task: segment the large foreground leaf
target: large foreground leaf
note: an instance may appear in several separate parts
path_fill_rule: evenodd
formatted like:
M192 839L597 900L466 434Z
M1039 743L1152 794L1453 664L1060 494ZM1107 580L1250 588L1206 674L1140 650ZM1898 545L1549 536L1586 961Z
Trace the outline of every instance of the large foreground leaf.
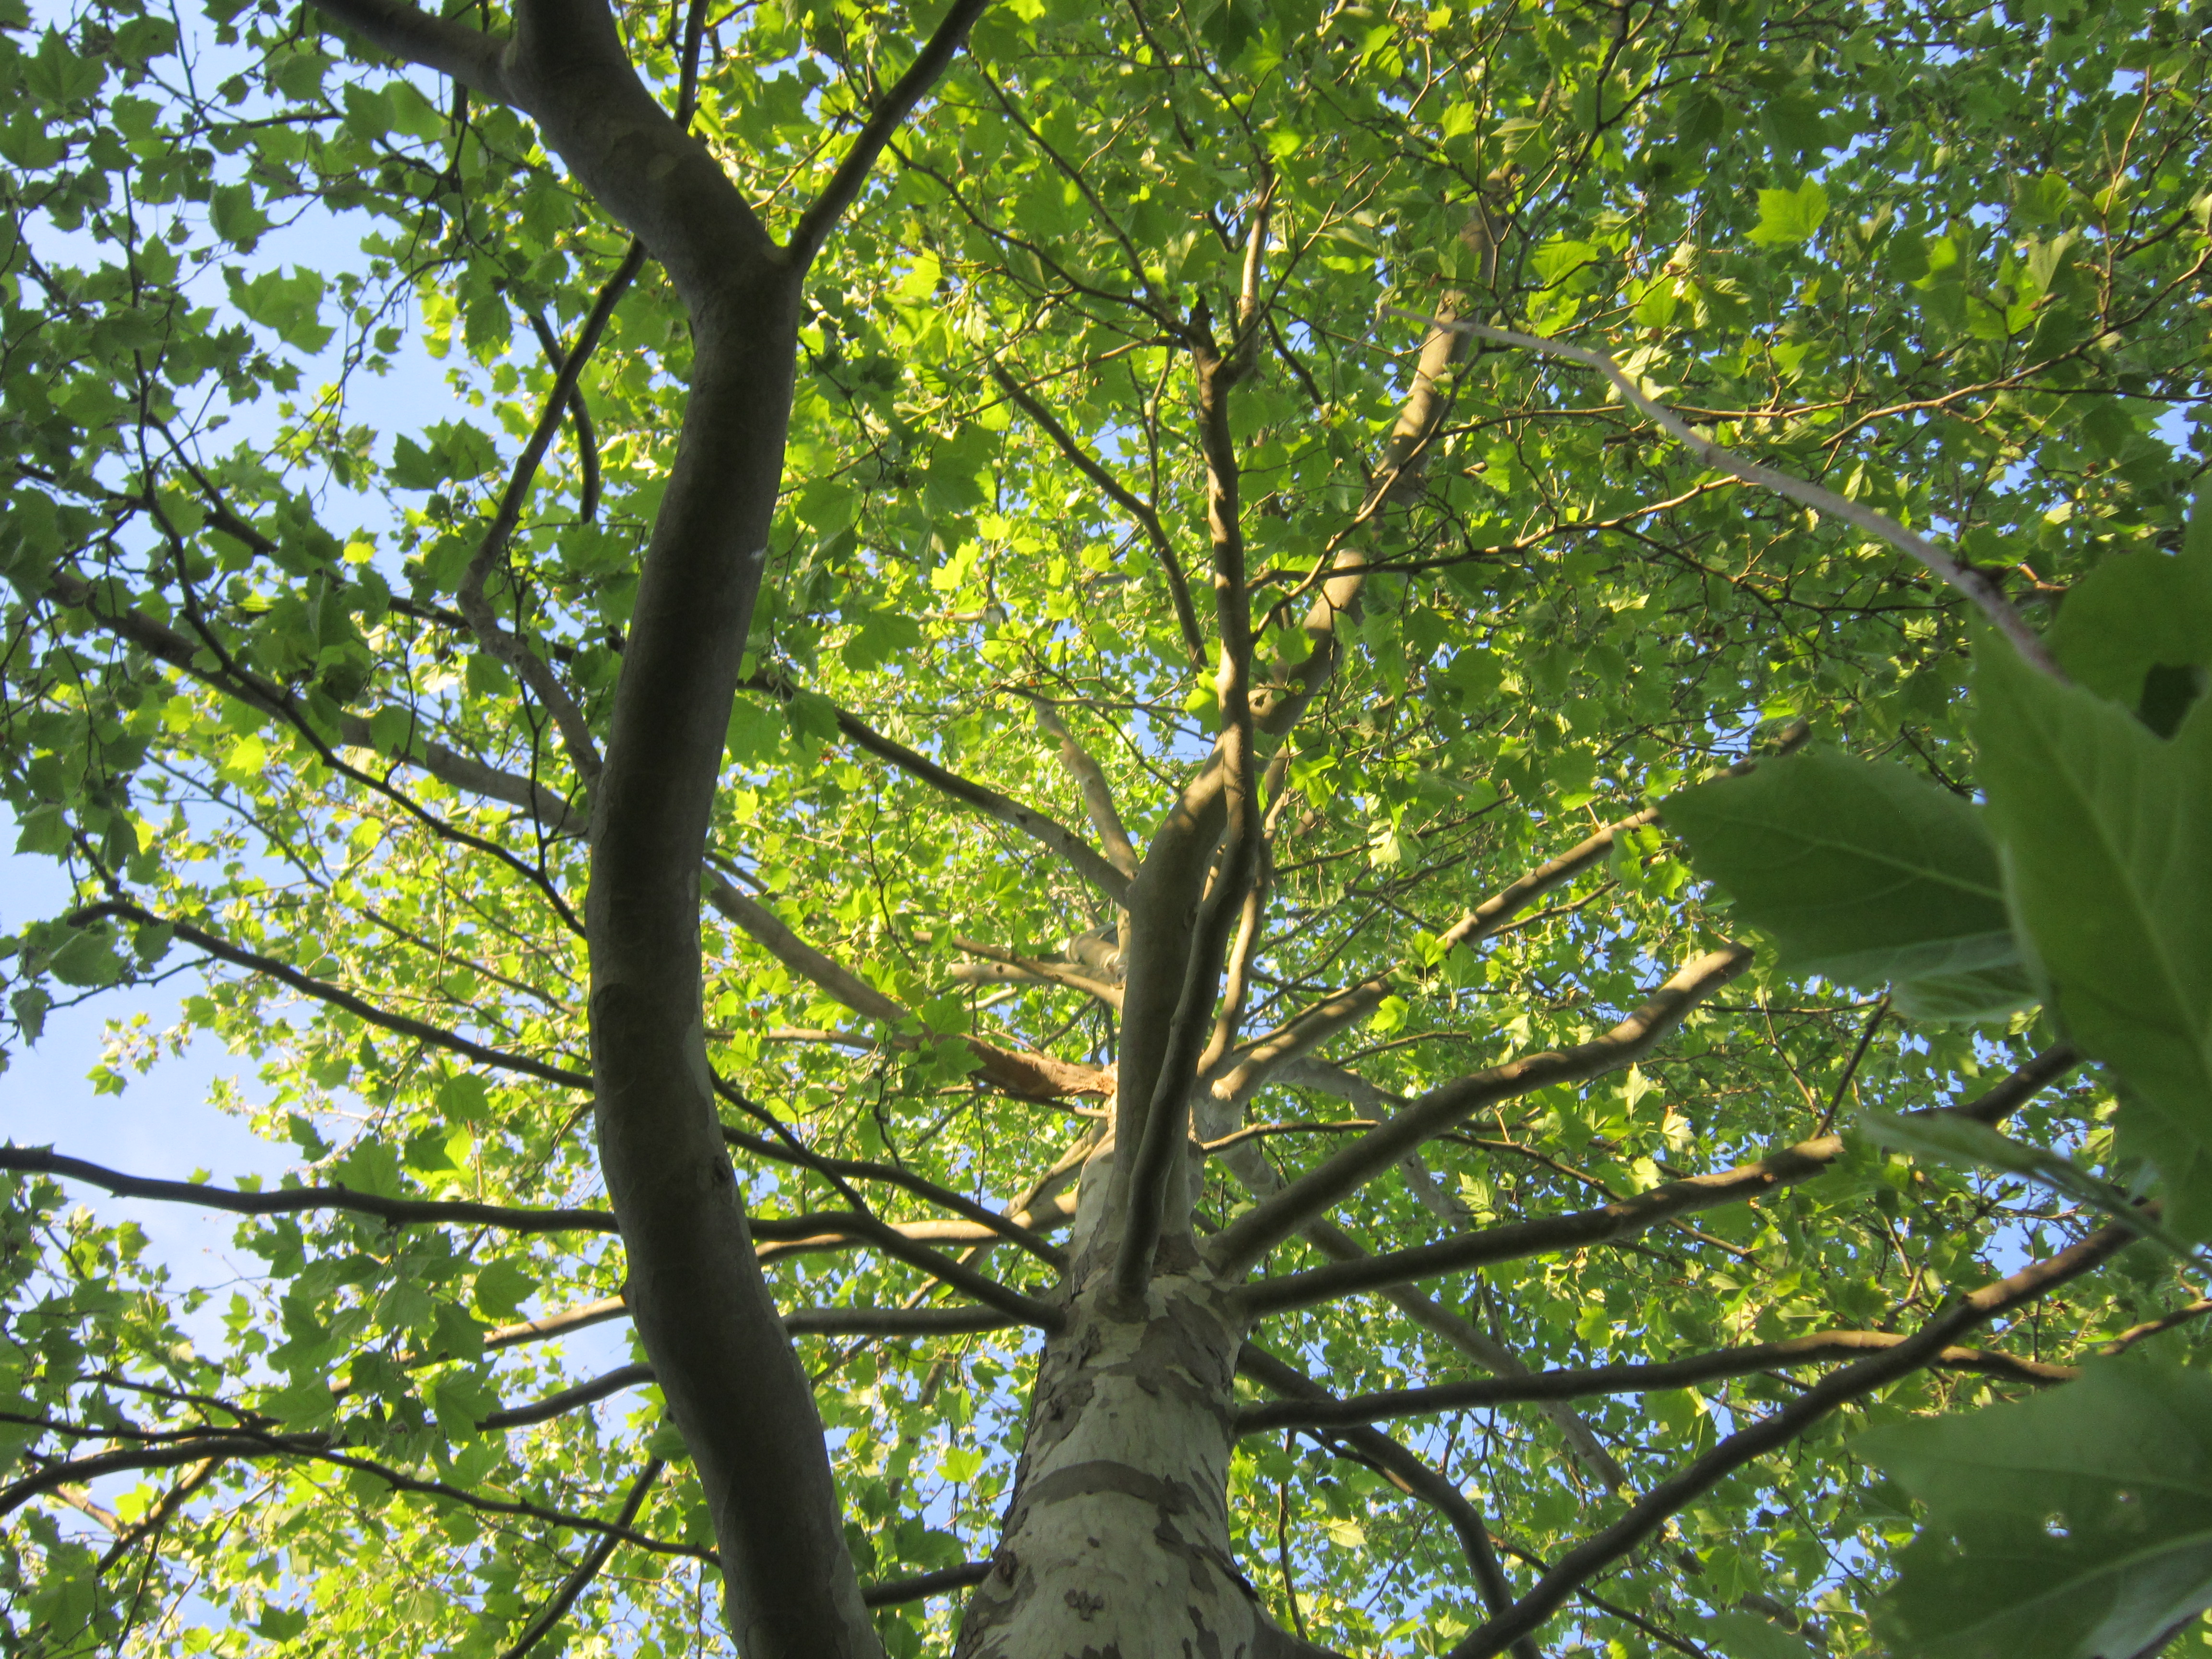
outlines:
M1739 915L1775 939L1784 968L1868 988L1899 982L1909 1010L1942 1018L1971 1017L2018 1005L2027 988L2016 973L2017 948L2004 905L1995 847L1973 805L1898 766L1864 761L1818 747L1673 795L1662 805L1667 821L1689 844L1694 866L1731 895Z
M2086 689L2139 711L2157 731L2170 732L2181 716L2191 684L2212 662L2212 492L2207 492L2193 514L2184 550L2178 557L2152 550L2127 554L2102 562L2070 589L2049 635L2049 644L2066 672Z
M2212 1234L2212 704L2197 702L2171 740L2162 739L2117 704L2035 673L2004 643L1990 640L1979 653L1975 734L2014 913L2052 989L2053 1007L2079 1047L2113 1067L2124 1083L2123 1135L2158 1165L2171 1187L2172 1224L2191 1238Z
M1878 1430L1861 1438L1856 1448L1929 1507L1929 1527L1904 1553L1887 1611L1891 1651L1918 1659L2134 1659L2174 1625L2212 1606L2212 1376L2139 1359L2093 1364L2080 1380L2025 1401Z

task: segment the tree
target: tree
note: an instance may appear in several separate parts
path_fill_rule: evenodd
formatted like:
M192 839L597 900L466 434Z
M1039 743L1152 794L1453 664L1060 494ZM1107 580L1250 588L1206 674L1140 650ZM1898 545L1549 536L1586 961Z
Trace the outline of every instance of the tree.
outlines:
M2051 633L2086 698L2184 767L2207 654L2183 541L2206 399L2206 18L2177 5L1205 6L489 5L214 0L203 21L117 2L11 28L5 327L6 788L25 849L63 860L81 902L9 942L12 1018L27 1042L57 1002L187 972L179 1030L118 1032L110 1086L198 1030L256 1055L297 1177L246 1192L7 1148L8 1650L744 1653L1861 1652L1912 1508L1853 1448L1861 1430L2057 1383L2100 1350L2195 1353L2193 1110L2115 1115L2107 1048L2036 897L2037 815L1977 816L2005 744L1988 690L1966 726L1972 617L2038 635L2069 589L2117 569ZM228 1210L264 1269L197 1346L135 1228L99 1219L102 1190ZM446 364L457 417L370 430L359 401L410 349ZM634 1363L578 1379L556 1339L623 1319ZM1712 443L1836 492L1825 515L1731 472ZM2011 1119L2039 1151L1996 1168L1971 1129ZM2160 870L2202 867L2203 820L2177 817ZM1545 352L1564 337L1619 356L1612 380ZM2111 1191L2160 1179L2170 1228Z

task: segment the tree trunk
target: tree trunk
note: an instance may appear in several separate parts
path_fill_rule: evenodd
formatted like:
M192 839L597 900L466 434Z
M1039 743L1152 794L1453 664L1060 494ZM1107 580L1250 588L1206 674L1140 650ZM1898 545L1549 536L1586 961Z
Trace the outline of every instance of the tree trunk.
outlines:
M1226 1497L1233 1436L1233 1376L1244 1328L1224 1304L1225 1286L1196 1255L1187 1231L1169 1233L1141 1306L1115 1291L1113 1265L1120 1229L1106 1202L1115 1153L1109 1142L1085 1168L1067 1326L1047 1340L1032 1395L1024 1449L990 1576L970 1595L955 1652L959 1659L1242 1659L1324 1654L1275 1626L1234 1560Z

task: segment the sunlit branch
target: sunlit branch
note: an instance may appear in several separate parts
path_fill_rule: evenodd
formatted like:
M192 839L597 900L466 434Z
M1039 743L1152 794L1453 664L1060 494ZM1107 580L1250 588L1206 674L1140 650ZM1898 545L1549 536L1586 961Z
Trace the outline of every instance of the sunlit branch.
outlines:
M1345 1148L1225 1228L1212 1243L1215 1257L1230 1272L1248 1267L1311 1216L1318 1215L1389 1169L1409 1151L1481 1108L1555 1084L1584 1081L1632 1063L1650 1052L1698 1002L1750 966L1752 951L1730 945L1689 963L1625 1020L1601 1037L1567 1048L1528 1056L1431 1089L1380 1127ZM1387 1275L1373 1283L1394 1282Z
M1389 313L1537 353L1576 362L1603 373L1624 400L1676 439L1704 463L1748 483L1771 489L1833 518L1838 518L1889 543L1967 598L2012 642L2024 658L2046 675L2063 681L2065 678L2040 637L1989 580L1882 513L1808 482L1751 461L1705 437L1646 394L1608 354L1552 339L1461 321L1435 319L1395 307L1385 307Z
M2122 1353L2142 1340L2212 1314L2212 1299L2199 1298L2156 1318L2131 1327L2109 1340L2098 1352L2109 1358Z
M957 936L952 941L956 947L1023 976L1027 981L1079 990L1116 1011L1123 1005L1124 994L1121 988L1108 983L1067 963L1000 951L988 945ZM963 977L958 970L972 964L955 964L955 977Z
M1134 875L1138 860L1128 833L1121 819L1104 772L1094 757L1073 737L1051 702L1036 692L1026 692L1038 730L1054 740L1062 765L1077 784L1109 863L1124 876Z
M0 1170L56 1176L100 1187L117 1196L185 1203L202 1208L246 1215L269 1215L337 1211L372 1215L392 1224L466 1224L527 1234L617 1231L614 1215L608 1212L568 1208L526 1209L465 1201L396 1199L342 1188L301 1188L242 1192L202 1184L131 1176L43 1148L0 1146Z
M1446 1659L1488 1659L1536 1630L1581 1584L1664 1527L1669 1518L1752 1459L1787 1444L1836 1408L1934 1363L1966 1331L2042 1296L2106 1261L2136 1240L2137 1234L2127 1227L2110 1224L2063 1252L1961 1297L1903 1341L1829 1374L1786 1406L1725 1437L1710 1451L1648 1492L1620 1519L1560 1557L1532 1590L1506 1613L1486 1622L1450 1649Z
M222 940L191 924L164 918L128 902L109 901L82 908L69 917L71 926L82 927L104 916L126 920L141 926L161 927L211 957L276 981L311 998L342 1010L374 1026L459 1054L483 1065L529 1076L567 1087L591 1090L593 1080L588 1073L572 1071L483 1045L454 1033L375 1006L353 994L301 973L282 962Z

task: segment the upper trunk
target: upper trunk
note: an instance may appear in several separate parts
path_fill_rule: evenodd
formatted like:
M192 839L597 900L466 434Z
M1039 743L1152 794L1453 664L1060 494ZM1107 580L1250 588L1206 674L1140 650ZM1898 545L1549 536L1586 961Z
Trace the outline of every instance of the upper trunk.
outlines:
M606 767L594 797L592 865L586 916L591 951L591 1026L601 1162L626 1247L631 1316L699 1475L724 1568L730 1627L745 1659L874 1659L881 1649L860 1595L813 1397L759 1270L720 1125L701 1008L699 871L732 702L768 542L790 403L799 285L787 272L769 270L694 317L698 343L682 442L643 570L611 720Z

